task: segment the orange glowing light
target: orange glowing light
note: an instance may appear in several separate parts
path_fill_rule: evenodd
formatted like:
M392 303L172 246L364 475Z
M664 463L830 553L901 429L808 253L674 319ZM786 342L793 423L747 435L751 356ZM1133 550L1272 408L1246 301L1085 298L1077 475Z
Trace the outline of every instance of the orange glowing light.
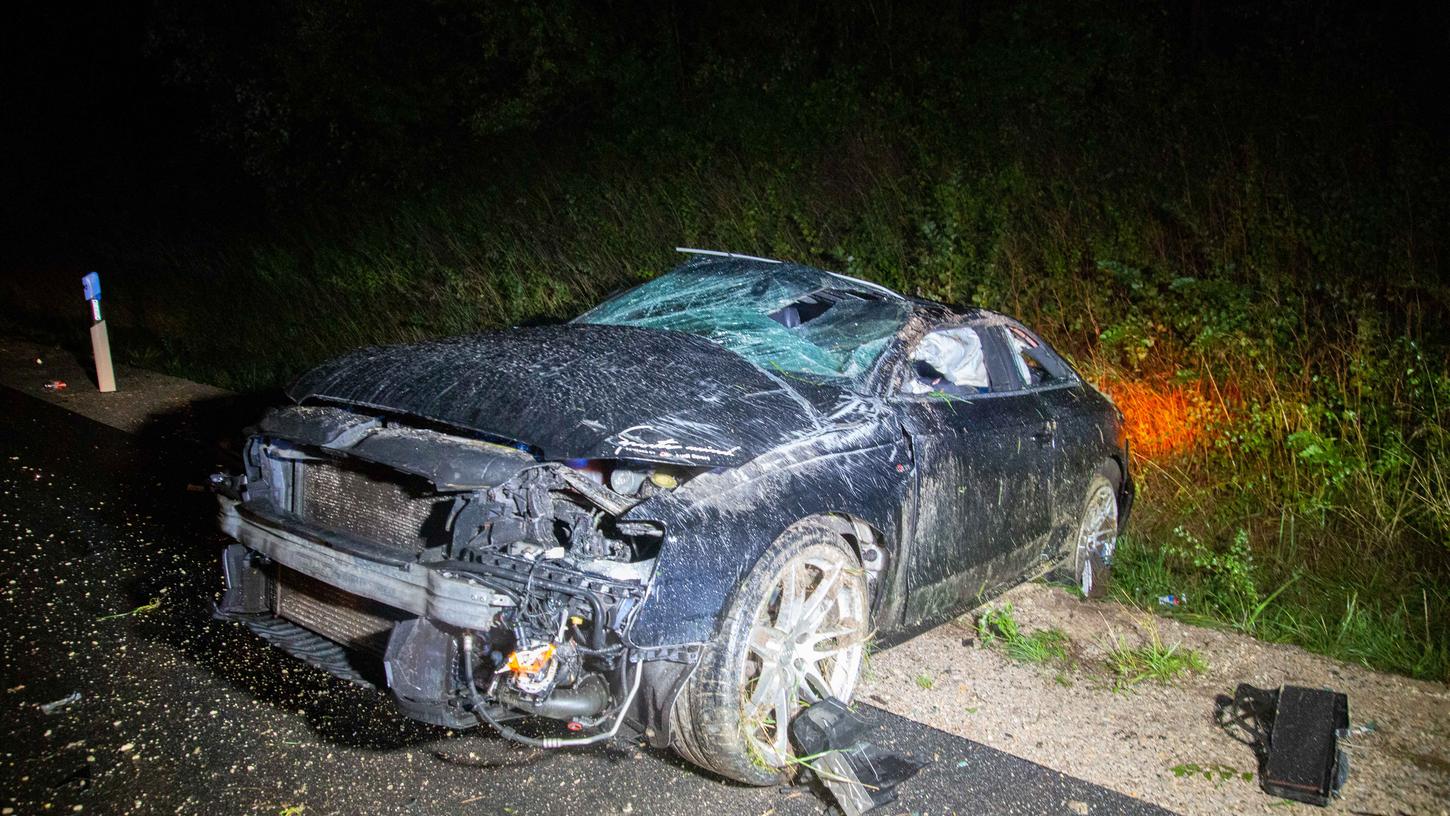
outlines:
M1191 449L1205 438L1212 406L1203 396L1197 384L1115 380L1104 383L1101 387L1124 414L1127 433L1133 453L1150 458L1180 453Z

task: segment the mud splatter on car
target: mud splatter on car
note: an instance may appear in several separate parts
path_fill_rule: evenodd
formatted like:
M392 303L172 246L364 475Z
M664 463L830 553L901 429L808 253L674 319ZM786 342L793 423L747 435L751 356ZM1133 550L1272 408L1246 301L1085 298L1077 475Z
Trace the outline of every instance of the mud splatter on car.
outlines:
M244 473L217 475L222 529L237 541L223 555L228 588L217 609L298 658L357 682L385 685L408 717L461 729L482 724L529 745L558 748L637 733L725 776L755 784L773 784L791 764L786 725L805 704L830 696L850 700L867 644L901 640L1059 563L1090 593L1100 593L1133 495L1121 414L1039 338L1005 315L914 300L866 282L808 267L734 255L702 254L668 274L616 296L572 322L354 352L304 375L288 392L296 404L270 413L248 436Z

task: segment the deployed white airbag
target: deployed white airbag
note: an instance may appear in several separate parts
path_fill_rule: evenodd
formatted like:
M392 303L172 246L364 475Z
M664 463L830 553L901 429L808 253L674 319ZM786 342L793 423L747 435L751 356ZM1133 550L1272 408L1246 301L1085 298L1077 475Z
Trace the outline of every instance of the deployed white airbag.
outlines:
M912 358L914 362L926 363L952 385L971 390L986 390L990 385L984 359L981 341L975 330L969 327L959 327L934 332L926 336L913 353ZM904 388L911 393L927 393L937 389L939 385L924 381L919 377L909 381Z

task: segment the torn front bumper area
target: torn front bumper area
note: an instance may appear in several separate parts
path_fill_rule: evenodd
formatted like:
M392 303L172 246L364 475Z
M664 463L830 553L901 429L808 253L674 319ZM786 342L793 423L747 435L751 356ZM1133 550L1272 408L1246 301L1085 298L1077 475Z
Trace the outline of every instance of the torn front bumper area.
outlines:
M591 575L556 564L539 565L500 556L491 563L390 564L338 547L238 502L222 498L221 528L239 542L227 548L223 558L227 589L217 608L217 616L242 621L256 634L306 662L348 680L388 686L401 709L413 719L459 729L480 725L479 705L500 723L526 715L561 720L582 731L621 720L661 744L666 742L668 702L700 657L697 644L671 648L632 648L599 634L557 659L574 662L571 678L551 684L547 694L532 696L513 687L504 671L507 651L518 650L500 625L521 591L550 592L573 608L575 621L605 619L596 632L619 631L644 597L644 587ZM471 679L485 688L470 692ZM480 676L469 679L465 663Z
M510 599L484 583L484 577L470 566L469 571L405 562L388 562L360 555L361 545L350 548L305 532L300 526L278 518L267 519L256 508L223 498L220 516L221 530L245 547L272 562L344 592L380 603L399 611L458 628L487 628ZM233 576L229 563L227 578L230 584Z
M221 529L237 541L223 555L228 590L217 607L217 616L241 621L260 636L306 662L344 678L390 688L403 712L416 719L457 729L488 723L509 737L553 747L607 738L628 726L664 745L672 696L698 660L699 645L643 649L629 640L630 625L647 597L658 539L652 528L636 534L616 529L621 496L556 464L540 463L499 446L312 409L326 424L296 422L281 428L291 439L261 433L248 444L246 477L216 479ZM543 719L526 736L505 723L530 716ZM569 735L536 737L566 727Z

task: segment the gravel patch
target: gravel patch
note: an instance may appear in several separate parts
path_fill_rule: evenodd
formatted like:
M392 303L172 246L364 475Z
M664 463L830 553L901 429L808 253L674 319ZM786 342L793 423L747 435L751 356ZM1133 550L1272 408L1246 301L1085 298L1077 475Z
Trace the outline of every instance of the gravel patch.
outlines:
M1176 775L1174 767L1192 765L1257 772L1252 751L1226 735L1213 723L1213 700L1245 681L1264 688L1287 684L1329 688L1349 694L1352 735L1344 744L1350 757L1351 775L1335 811L1372 814L1450 814L1450 687L1378 672L1315 655L1295 646L1265 643L1241 635L1183 624L1115 603L1081 601L1060 588L1031 583L1010 592L996 603L1011 603L1024 630L1057 627L1072 640L1070 666L1017 663L979 642L971 617L937 628L873 657L859 698L898 714L1186 814L1263 813L1320 813L1319 809L1270 797L1259 789L1257 777L1208 781L1198 774ZM1205 673L1185 675L1169 686L1146 682L1119 690L1102 662L1116 642L1138 645L1155 635L1163 642L1197 650L1208 662Z

